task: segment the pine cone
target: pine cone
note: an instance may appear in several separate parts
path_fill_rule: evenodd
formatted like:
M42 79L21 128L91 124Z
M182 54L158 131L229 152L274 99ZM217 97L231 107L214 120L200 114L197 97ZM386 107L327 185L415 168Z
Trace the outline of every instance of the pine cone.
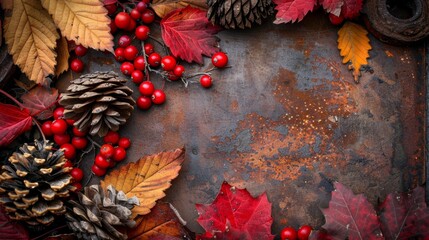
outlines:
M261 24L263 19L273 13L272 0L207 0L207 4L209 8L207 14L208 19L214 24L219 25L223 27L228 29L245 28L251 28L253 23Z
M72 178L69 173L72 168L62 168L67 161L62 150L52 150L53 143L35 140L34 145L30 145L26 143L10 156L7 163L2 166L0 178L0 204L4 205L6 211L11 219L25 221L31 225L37 225L41 224L48 225L54 221L54 215L63 215L66 211L61 198L69 197L69 191L76 189L70 185Z
M132 213L130 209L139 204L138 198L134 197L128 199L122 191L117 192L110 184L107 188L107 193L105 193L100 185L93 185L84 188L84 194L78 192L79 202L74 201L70 201L73 206L73 211L66 213L66 218L68 221L68 225L77 235L79 239L127 239L127 235L120 232L114 226L125 226L131 228L135 226L135 222L130 219Z
M105 136L109 130L117 131L120 125L125 124L127 120L131 115L135 102L131 96L133 91L128 87L124 85L126 79L118 77L117 73L112 72L97 72L80 76L80 78L71 81L71 85L67 88L67 92L62 94L59 103L65 107L64 115L66 119L71 119L75 120L74 126L80 130L85 131L89 129L89 134L94 135L98 134L101 137Z

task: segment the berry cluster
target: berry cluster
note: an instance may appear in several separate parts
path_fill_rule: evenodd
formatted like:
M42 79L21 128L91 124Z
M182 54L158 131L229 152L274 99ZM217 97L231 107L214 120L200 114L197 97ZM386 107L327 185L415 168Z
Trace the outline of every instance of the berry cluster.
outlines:
M70 69L75 72L78 73L82 72L84 68L84 64L82 60L78 58L74 58L70 63ZM87 48L81 45L77 45L74 50L75 55L79 57L85 56L88 50Z
M109 131L103 139L104 144L100 148L99 152L94 159L94 163L91 169L93 173L97 176L102 176L106 174L107 169L115 166L116 162L122 162L126 157L126 150L131 146L131 142L129 138L119 136L119 133L113 131Z
M280 234L281 240L308 240L310 235L312 231L312 227L308 225L303 225L297 231L292 227L286 227L282 229Z

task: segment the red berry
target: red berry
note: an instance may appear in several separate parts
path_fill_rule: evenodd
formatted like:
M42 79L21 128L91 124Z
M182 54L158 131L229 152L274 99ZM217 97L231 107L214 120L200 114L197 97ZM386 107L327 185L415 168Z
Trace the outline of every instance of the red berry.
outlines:
M148 58L148 63L150 66L155 68L156 67L160 66L161 60L161 55L155 52L151 54L150 54Z
M67 129L67 124L65 120L61 119L57 119L53 121L51 125L51 129L52 133L58 135L65 134Z
M103 138L104 143L109 143L113 145L117 144L120 138L120 136L118 132L113 131L109 131Z
M141 16L141 13L136 9L132 9L130 12L131 19L132 17L134 20L138 20Z
M115 59L119 62L121 62L125 60L124 53L125 51L124 50L126 49L119 47L115 49Z
M64 154L65 158L70 159L68 160L74 159L76 155L76 151L75 147L71 144L70 143L66 143L59 146L61 147L59 148L64 150Z
M100 155L106 158L110 158L112 157L114 153L114 149L112 145L110 144L103 144L100 149Z
M129 32L134 31L134 30L136 27L136 21L133 19L131 19L129 24L124 30Z
M69 160L67 160L63 166L63 168L70 168L71 167L72 168L73 167L73 163Z
M147 96L139 96L136 101L136 103L137 107L143 110L147 110L150 109L150 108L152 104L151 98Z
M340 15L341 16L337 16L331 13L329 15L329 19L332 24L335 25L339 25L344 21L344 17Z
M64 109L65 111L64 107L58 107L53 111L53 115L54 119L60 119L64 118Z
M70 173L70 174L76 182L80 182L83 178L84 173L83 172L80 168L73 168Z
M66 134L61 134L63 135L54 135L54 142L59 145L60 145L60 146L70 142L70 135Z
M180 65L176 65L173 71L174 75L178 77L182 77L183 74L185 70L184 66Z
M85 149L88 143L88 142L87 138L83 137L73 137L71 141L72 144L75 148L80 150Z
M78 56L82 56L86 55L86 54L88 50L87 48L81 45L77 45L74 51L76 52L74 53Z
M154 91L152 95L152 101L153 103L158 105L163 104L166 100L166 95L163 90L158 89Z
M124 148L120 147L117 147L114 149L113 160L119 162L125 159L126 157L126 150Z
M174 70L174 69L176 65L176 61L174 57L170 56L166 56L161 59L161 64L162 68L166 71L170 71Z
M153 53L154 51L154 46L150 43L145 43L144 46L144 50L147 56L148 55L149 55Z
M76 189L73 191L78 192L82 190L82 184L79 182L75 182L70 185L74 186Z
M297 233L294 228L290 227L285 227L287 228L282 229L280 234L281 240L296 240L297 238Z
M126 47L124 51L124 55L125 59L130 61L134 60L137 56L138 55L138 51L137 47L133 46L135 45L131 45L127 47Z
M135 35L137 39L144 41L145 40L149 37L150 31L149 27L148 27L144 25L140 26L138 26L135 31Z
M167 75L169 80L174 81L178 80L180 77L176 76L173 71L169 71Z
M87 133L87 131L81 131L78 129L79 128L73 127L73 135L79 137L85 137Z
M154 12L150 9L146 9L142 12L141 17L141 19L143 23L148 24L152 23L154 21L155 17L155 16Z
M132 39L127 35L122 35L118 40L118 46L122 48L124 48L130 45L132 41Z
M110 161L109 169L110 168L111 168L115 166L116 164L116 162L112 160L107 160Z
M51 129L52 121L50 121L48 120L43 123L41 127L42 131L45 136L49 137L53 135L53 133Z
M137 9L141 14L145 9L146 11L147 6L146 3L142 2L140 2L136 5L135 9Z
M142 71L145 70L145 58L142 56L137 56L134 61L134 68Z
M139 84L143 82L144 78L144 75L142 71L140 70L134 70L131 75L132 80L135 84Z
M100 168L99 166L95 165L93 165L91 169L93 173L97 176L101 177L101 176L105 175L105 174L107 170L104 168Z
M82 72L84 68L84 63L79 59L73 59L70 64L70 69L75 72L78 73Z
M212 63L215 67L222 68L226 66L228 62L228 58L226 54L222 52L216 52L212 57Z
M297 232L298 238L300 240L308 240L312 230L312 227L308 225L304 225L300 227Z
M119 140L118 145L123 148L126 149L127 149L131 146L131 142L129 138L125 137L121 137Z
M141 83L139 87L139 91L142 95L147 96L151 96L153 93L155 89L153 83L149 81L145 81Z
M66 123L71 126L73 126L75 122L75 120L71 119L65 119Z
M202 87L203 86L205 88L210 88L212 85L212 80L211 76L207 75L203 75L200 79L200 83Z
M134 65L132 63L128 62L123 62L125 63L122 63L120 68L122 73L126 75L131 75L131 74L134 70Z
M111 21L109 25L111 30L109 31L113 34L117 31L117 27L114 22L115 21Z
M131 21L131 18L128 13L124 12L121 12L117 14L115 18L115 24L119 29L123 29L127 28Z
M142 2L143 2L147 5L149 5L151 2L151 0L142 0Z
M117 8L116 4L111 4L103 6L107 9L108 13L108 15L112 15L116 12Z
M111 160L105 158L99 154L97 154L94 161L94 164L101 168L105 169L109 167Z

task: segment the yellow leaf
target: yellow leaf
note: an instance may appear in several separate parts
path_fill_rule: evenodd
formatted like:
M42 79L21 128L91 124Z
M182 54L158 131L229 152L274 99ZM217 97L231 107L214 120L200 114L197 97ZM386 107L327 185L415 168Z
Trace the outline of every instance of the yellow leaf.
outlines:
M140 215L144 215L150 212L150 210L155 204L157 200L165 196L164 191L170 187L171 185L170 181L178 176L181 165L184 160L185 153L184 149L177 149L174 151L168 152L164 152L157 154L143 157L135 163L130 163L108 174L102 182L101 180L101 185L105 190L109 184L118 190L122 190L129 197L136 196L140 202L140 206L137 206L132 209L133 216Z
M58 53L57 58L57 64L55 72L55 75L58 76L65 71L67 71L69 67L69 65L68 60L70 55L69 52L68 47L68 43L65 37L61 37L59 41L58 40L57 53Z
M172 11L178 8L182 8L187 6L189 5L193 7L196 7L201 9L206 10L208 7L206 3L206 0L153 0L151 4L151 6L156 13L160 18L162 18L167 14Z
M369 56L369 50L371 49L371 45L369 43L370 40L367 36L368 32L361 26L350 22L346 22L343 26L338 32L338 49L340 49L340 54L343 58L343 63L345 64L350 62L349 69L353 69L353 74L355 82L359 82L360 70L360 66L368 64L367 59Z
M6 18L5 25L5 39L8 46L8 51L12 56L15 64L19 66L23 72L27 75L29 79L39 83L45 83L45 77L54 73L56 62L56 53L54 50L56 46L56 40L59 36L53 21L46 10L42 6L39 1L29 0L14 0L13 4L12 15Z
M102 1L98 0L42 0L43 7L46 8L53 18L55 23L61 31L62 35L66 37L69 40L74 40L78 44L95 49L104 51L105 50L113 52L113 37L110 32L110 20L107 16L107 11L103 6Z

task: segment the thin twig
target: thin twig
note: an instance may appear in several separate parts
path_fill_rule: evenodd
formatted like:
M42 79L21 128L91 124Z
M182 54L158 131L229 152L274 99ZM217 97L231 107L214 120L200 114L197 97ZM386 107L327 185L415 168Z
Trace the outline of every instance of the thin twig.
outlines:
M67 227L67 225L63 225L59 227L58 227L47 232L41 235L31 239L31 240L44 239L45 239L45 235L46 236L53 233L54 232L62 229Z
M42 130L40 125L36 119L34 118L32 118L32 120L37 127L45 143L47 140Z
M76 163L77 166L79 166L81 161L82 161L85 155L93 151L94 149L95 151L94 142L95 141L91 141L91 146L90 146L82 152L79 159Z
M0 93L4 94L7 97L14 102L22 109L26 108L24 107L26 106L21 105L23 104L21 103L15 98L6 92L4 90L0 89Z
M163 42L156 38L149 35L149 38L153 40L163 47L164 51L165 51L166 55L169 55L169 51L165 44Z
M101 146L90 137L88 136L87 135L87 139L91 141L93 145L98 146L96 147L101 148Z
M94 175L94 173L91 173L89 177L83 187L86 187L89 183Z

